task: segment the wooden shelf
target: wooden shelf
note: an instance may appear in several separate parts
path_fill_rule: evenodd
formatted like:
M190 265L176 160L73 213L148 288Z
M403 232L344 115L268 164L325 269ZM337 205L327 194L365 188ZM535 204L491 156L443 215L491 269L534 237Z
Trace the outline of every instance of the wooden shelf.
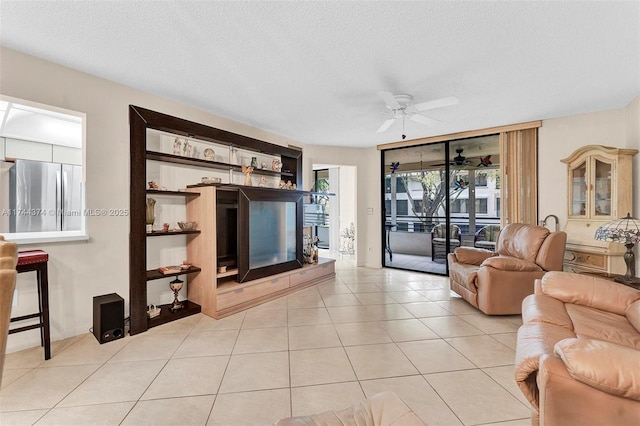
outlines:
M202 231L198 230L195 230L185 231L179 230L181 231L170 231L166 232L162 231L154 231L150 233L146 233L147 237L164 236L176 235L191 234L198 234Z
M200 194L195 192L177 191L163 190L159 190L147 189L146 192L148 194L156 194L162 196L179 196L192 197L196 197L200 196Z
M146 151L146 159L151 160L171 163L174 164L180 164L208 168L227 170L231 169L241 171L241 165L234 165L227 163L206 160L186 157L154 151Z
M146 271L147 281L155 280L164 278L177 276L191 273L200 272L201 268L192 266L188 269L184 269L179 272L167 274L163 274L156 269Z
M188 300L184 300L182 301L184 308L174 312L169 311L172 304L169 304L156 306L162 309L160 315L152 319L147 319L148 328L157 326L182 318L196 314L201 312L201 306Z
M238 269L232 269L230 270L225 271L227 272L217 274L217 278L221 278L233 276L238 274Z
M179 156L160 152L150 151L146 151L146 158L150 160L187 165L198 167L226 170L233 170L238 172L242 172L242 165L233 164L194 158ZM275 171L266 169L254 169L253 174L276 176L287 176L291 177L296 176L292 173L288 172Z

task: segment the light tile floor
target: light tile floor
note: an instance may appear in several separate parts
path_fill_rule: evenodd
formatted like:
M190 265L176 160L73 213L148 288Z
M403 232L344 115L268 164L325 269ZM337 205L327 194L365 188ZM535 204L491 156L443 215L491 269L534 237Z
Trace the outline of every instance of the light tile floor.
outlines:
M221 320L196 315L100 346L91 333L53 343L53 359L44 362L40 346L8 355L0 395L0 424L5 425L269 425L281 418L343 408L382 391L394 391L429 425L529 425L530 408L512 378L516 332L521 322L520 316L487 317L449 291L447 277L389 269L354 268L353 258L344 256L337 260L336 278Z

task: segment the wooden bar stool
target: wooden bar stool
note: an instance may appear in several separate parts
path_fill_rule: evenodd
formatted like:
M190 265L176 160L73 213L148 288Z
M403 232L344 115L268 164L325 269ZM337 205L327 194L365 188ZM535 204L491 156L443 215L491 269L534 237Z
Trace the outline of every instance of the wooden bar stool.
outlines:
M36 318L39 318L39 323L8 330L10 334L41 328L41 345L44 346L45 360L51 359L50 338L49 304L48 297L48 282L47 263L49 257L47 253L41 250L19 251L16 269L18 273L36 271L37 275L37 283L39 303L39 311L36 313L9 319L13 322Z

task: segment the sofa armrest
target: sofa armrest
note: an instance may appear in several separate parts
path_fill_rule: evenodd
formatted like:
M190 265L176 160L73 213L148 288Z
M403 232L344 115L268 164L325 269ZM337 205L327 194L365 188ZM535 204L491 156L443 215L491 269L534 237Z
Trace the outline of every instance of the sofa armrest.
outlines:
M568 338L560 341L554 346L554 353L561 358L571 376L578 381L609 394L640 401L640 376L633 373L640 371L640 350L604 341L586 338Z
M590 307L620 315L624 315L631 304L640 299L640 292L630 287L604 279L584 274L553 271L545 274L542 279L542 292L565 303L570 303Z
M457 247L454 252L456 259L459 263L474 265L479 266L487 259L496 256L497 254L491 251L477 248L473 247Z
M536 279L534 282L534 294L538 295L542 295L543 294L542 290L542 286L541 279Z
M497 256L486 259L482 262L481 266L489 266L496 269L508 271L529 272L535 272L544 271L541 267L534 263L529 261L513 257L501 256Z

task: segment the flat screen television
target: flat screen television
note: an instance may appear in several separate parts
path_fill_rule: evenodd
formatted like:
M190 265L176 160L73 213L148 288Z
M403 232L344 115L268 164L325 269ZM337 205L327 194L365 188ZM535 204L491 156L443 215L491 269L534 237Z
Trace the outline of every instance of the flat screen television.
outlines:
M302 225L303 209L302 194L298 192L275 189L261 189L240 188L239 192L238 205L238 240L239 244L238 259L238 282L252 280L302 267L303 263L302 254Z

